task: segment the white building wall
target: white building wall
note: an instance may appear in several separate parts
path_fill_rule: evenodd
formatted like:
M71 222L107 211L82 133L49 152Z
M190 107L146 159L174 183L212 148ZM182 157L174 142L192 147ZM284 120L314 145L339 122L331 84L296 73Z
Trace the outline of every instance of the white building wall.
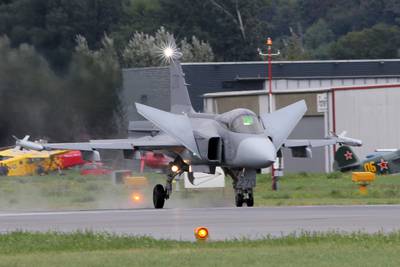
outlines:
M355 152L361 157L365 156L378 148L400 148L400 85L399 88L383 88L359 90L351 90L335 91L336 123L336 132L347 131L349 136L361 139L363 142L363 146L359 148L355 148Z
M288 90L294 91L299 90L306 90L312 88L316 89L319 88L340 87L343 86L355 86L368 85L385 84L389 83L394 84L400 82L400 77L396 77L370 78L361 77L359 78L331 78L309 79L305 78L291 79L279 79L273 80L273 91L276 92Z

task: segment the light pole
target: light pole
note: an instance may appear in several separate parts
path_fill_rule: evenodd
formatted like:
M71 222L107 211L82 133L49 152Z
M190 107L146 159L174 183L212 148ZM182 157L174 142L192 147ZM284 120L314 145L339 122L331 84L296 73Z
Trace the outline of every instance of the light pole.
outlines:
M267 48L268 46L267 54L263 53L259 48L258 52L261 57L267 57L268 63L267 69L268 75L268 81L269 85L268 94L268 112L271 113L272 111L272 56L276 56L280 55L280 51L278 49L277 53L272 53L272 40L269 36L266 42ZM277 192L278 186L277 181L278 181L277 177L275 174L275 169L273 163L271 167L272 190ZM279 159L279 163L281 166L281 156Z
M261 53L263 52L259 49L258 48L258 52L261 57L267 57L268 62L267 71L268 75L269 87L268 93L269 103L268 112L272 113L272 56L276 56L280 55L280 51L278 49L277 53L272 53L272 39L269 37L268 36L266 43L266 44L268 48L267 53Z

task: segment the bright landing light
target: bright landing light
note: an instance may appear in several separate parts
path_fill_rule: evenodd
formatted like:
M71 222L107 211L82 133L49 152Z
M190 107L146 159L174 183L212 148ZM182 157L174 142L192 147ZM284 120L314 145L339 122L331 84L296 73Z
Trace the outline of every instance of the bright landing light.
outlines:
M172 165L171 167L171 171L175 173L179 171L179 167L176 165Z
M167 58L171 58L174 54L174 52L173 48L169 47L165 48L163 52L165 57Z

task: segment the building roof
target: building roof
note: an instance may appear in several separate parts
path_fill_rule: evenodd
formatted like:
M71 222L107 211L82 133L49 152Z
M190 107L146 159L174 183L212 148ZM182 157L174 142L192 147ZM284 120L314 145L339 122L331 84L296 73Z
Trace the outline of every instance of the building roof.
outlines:
M201 96L208 93L219 92L251 90L257 90L262 89L265 80L267 76L267 63L259 61L257 62L222 62L200 63L182 63L191 97L195 110L202 110L202 104ZM272 61L272 74L274 79L322 79L345 78L382 77L400 77L400 59L383 59L379 60L347 60L305 61Z
M258 61L256 62L219 62L197 63L183 63L182 65L188 87L190 97L195 110L200 112L203 108L203 102L202 97L204 94L217 92L240 91L249 90L247 91L261 90L264 86L264 82L267 77L267 62ZM400 77L400 59L380 59L376 60L347 60L305 61L272 61L272 74L274 79L306 79L310 80L319 79L332 79L339 78L343 79L360 78L383 78ZM137 68L124 70L124 80L133 72L151 72L154 79L148 82L154 90L160 88L160 90L166 90L165 81L162 81L163 77L169 82L169 78L164 67L157 68ZM136 81L141 88L145 88L143 78ZM135 89L134 85L132 88L125 88L125 90ZM130 82L128 86L133 86ZM158 82L160 86L155 86ZM164 105L166 103L158 103ZM149 99L149 104L152 104ZM148 79L149 75L145 77Z
M320 93L334 91L356 90L365 89L379 89L396 88L400 88L400 83L395 84L378 84L362 86L347 86L323 87L302 89L290 90L281 90L273 92L273 94L279 94L302 93ZM238 96L261 95L267 95L269 92L265 90L246 90L242 91L229 91L223 92L207 93L203 95L203 98L213 98Z

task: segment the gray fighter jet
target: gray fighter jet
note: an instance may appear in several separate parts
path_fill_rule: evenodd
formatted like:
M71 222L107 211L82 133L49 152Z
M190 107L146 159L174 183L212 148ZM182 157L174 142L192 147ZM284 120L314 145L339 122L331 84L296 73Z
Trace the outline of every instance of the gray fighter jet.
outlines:
M287 140L290 134L307 110L306 103L302 100L271 113L261 114L260 118L251 110L240 108L221 114L214 114L198 113L193 110L179 59L180 53L169 50L165 53L170 60L170 68L171 82L170 86L171 106L170 112L165 111L141 104L136 103L137 111L148 121L131 122L135 138L106 140L93 140L83 143L62 143L40 144L24 140L16 140L17 145L31 149L41 150L58 149L72 149L92 152L94 159L98 158L98 150L106 149L123 150L125 158L132 158L136 151L153 151L164 154L174 159L170 164L165 186L159 184L154 187L153 194L154 208L163 208L165 201L170 198L172 191L172 182L177 175L187 172L190 180L193 181L193 172L199 171L213 174L218 165L233 179L236 206L242 206L244 202L249 206L254 206L253 189L256 185L256 173L258 169L270 167L275 161L282 147L290 148L295 157L311 157L311 147L330 145L338 143L356 146L361 145L361 141L343 136L334 136L319 140Z

